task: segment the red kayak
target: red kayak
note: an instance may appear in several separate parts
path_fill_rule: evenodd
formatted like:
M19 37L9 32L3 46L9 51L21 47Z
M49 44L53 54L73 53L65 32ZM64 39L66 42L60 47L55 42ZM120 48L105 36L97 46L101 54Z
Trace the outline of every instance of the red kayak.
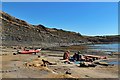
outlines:
M37 49L35 50L28 50L18 51L18 54L33 54L34 53L35 54L41 51L41 49Z

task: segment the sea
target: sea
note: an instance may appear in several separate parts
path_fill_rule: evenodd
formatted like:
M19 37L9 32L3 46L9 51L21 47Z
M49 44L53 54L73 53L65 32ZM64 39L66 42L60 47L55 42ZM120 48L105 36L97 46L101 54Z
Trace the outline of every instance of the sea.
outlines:
M120 52L120 43L113 43L111 44L100 44L88 45L89 49L92 50L102 51L111 52Z
M90 50L103 51L108 53L115 52L120 52L120 43L114 43L110 44L100 44L88 45L89 49ZM114 65L119 64L120 66L120 61L112 61L114 62L109 62L109 64L116 64Z

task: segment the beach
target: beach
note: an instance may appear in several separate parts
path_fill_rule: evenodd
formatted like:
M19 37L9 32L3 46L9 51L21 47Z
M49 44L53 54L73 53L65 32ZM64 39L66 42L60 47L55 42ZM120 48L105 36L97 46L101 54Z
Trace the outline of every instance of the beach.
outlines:
M64 51L45 50L40 50L42 51L36 54L37 55L29 54L21 54L13 55L14 52L15 54L17 50L13 48L11 48L3 47L1 57L2 55L2 70L0 72L1 73L3 78L118 78L118 65L110 66L106 66L98 65L95 67L80 67L79 64L75 64L74 62L71 62L71 64L68 64L64 63L63 57ZM25 63L30 63L34 61L38 62L42 59L44 59L48 61L54 63L58 63L55 65L47 65L46 67L34 66L26 66ZM109 60L117 60L117 56L112 57L108 55L107 54ZM66 71L68 71L72 74L65 74ZM71 57L72 55L75 52L71 52ZM38 56L41 56L39 59Z
M48 1L42 2L41 1L35 2L27 1L19 2L15 2L9 3L8 1L1 3L1 6L5 7L0 10L1 17L0 15L1 22L0 29L1 36L0 37L1 41L0 50L0 78L7 79L31 79L36 78L35 79L42 79L42 80L46 78L47 80L51 79L56 78L61 80L61 78L66 80L70 78L76 78L72 80L84 80L88 79L93 80L93 79L100 80L118 80L119 76L120 63L119 58L120 53L119 49L120 36L118 33L117 20L118 12L118 3L116 2L110 3L112 2L103 3L105 2L100 2L84 1L86 2L81 1L77 1L73 2L68 0L69 1L58 1L52 2L54 1L46 2Z

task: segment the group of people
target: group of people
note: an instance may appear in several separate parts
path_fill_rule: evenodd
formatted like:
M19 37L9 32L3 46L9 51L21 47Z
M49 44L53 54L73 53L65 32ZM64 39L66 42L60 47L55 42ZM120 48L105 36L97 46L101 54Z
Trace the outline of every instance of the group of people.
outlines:
M76 54L75 52L74 54L71 58L70 55L70 51L69 50L65 52L64 51L63 59L67 61L71 60L74 61L79 61L84 59L83 56L82 56L80 51L79 50Z
M88 57L84 55L82 55L82 54L79 50L76 54L75 52L74 54L71 58L70 55L70 51L69 50L65 52L64 51L63 59L67 61L80 61L93 62L93 59Z

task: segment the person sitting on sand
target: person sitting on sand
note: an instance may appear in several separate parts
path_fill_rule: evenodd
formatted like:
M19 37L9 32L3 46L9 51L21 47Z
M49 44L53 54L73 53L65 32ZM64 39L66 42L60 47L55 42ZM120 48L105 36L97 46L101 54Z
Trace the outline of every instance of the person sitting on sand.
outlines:
M74 59L76 62L77 58L77 53L74 53L73 57L73 61Z
M73 61L80 61L82 56L80 53L80 51L79 50L76 54L75 52L72 58L73 58Z
M69 50L65 52L63 56L64 61L65 60L68 59L69 61L70 55L70 51Z
M81 55L81 60L79 61L85 61L85 55Z
M82 56L80 51L78 51L77 56L77 61L80 61Z
M65 52L63 56L64 61L65 59L64 63L66 63L70 64L70 60L69 62L70 56L70 51L69 50Z

